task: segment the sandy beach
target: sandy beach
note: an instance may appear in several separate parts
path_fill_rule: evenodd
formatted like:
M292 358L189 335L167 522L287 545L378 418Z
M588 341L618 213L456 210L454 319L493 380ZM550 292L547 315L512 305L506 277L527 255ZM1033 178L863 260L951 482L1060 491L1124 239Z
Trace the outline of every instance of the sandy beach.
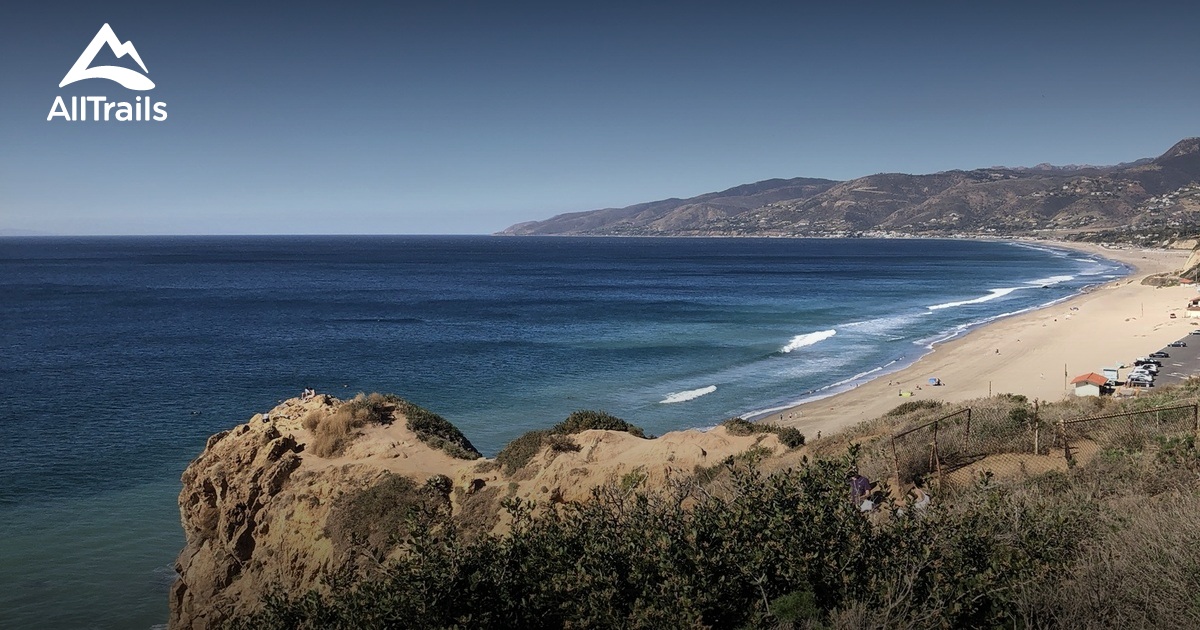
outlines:
M1002 393L1015 393L1042 400L1058 400L1070 393L1068 381L1078 375L1124 364L1161 348L1200 325L1200 319L1187 319L1183 315L1188 299L1198 295L1195 286L1157 288L1140 284L1146 276L1181 268L1191 252L1180 250L1142 249L1111 249L1089 244L1054 243L1126 263L1135 269L1130 275L1054 305L987 324L959 338L934 346L934 350L903 370L882 376L848 391L773 413L764 419L799 428L807 435L827 434L879 416L903 402L922 398L956 402ZM929 378L942 379L942 386L929 386ZM912 397L901 397L901 392L912 392Z

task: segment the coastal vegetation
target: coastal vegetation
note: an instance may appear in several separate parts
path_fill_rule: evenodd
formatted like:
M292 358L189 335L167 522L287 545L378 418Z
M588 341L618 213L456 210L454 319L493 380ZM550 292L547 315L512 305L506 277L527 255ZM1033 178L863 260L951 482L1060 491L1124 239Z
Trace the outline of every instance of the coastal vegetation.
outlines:
M603 411L585 410L577 410L548 430L535 430L527 432L510 442L497 454L495 462L504 469L505 474L510 475L523 468L547 445L555 452L579 451L582 447L569 436L588 430L623 431L641 439L647 437L643 429Z
M361 428L370 424L384 424L390 421L390 414L398 398L375 393L368 395L361 393L333 410L315 409L307 414L302 421L302 426L314 435L310 448L314 454L321 457L334 457L341 454L344 449L353 439Z
M406 426L423 442L456 458L469 460L480 458L480 454L460 430L443 417L392 394L360 393L331 411L321 408L310 411L302 420L302 426L313 434L314 438L311 445L312 452L319 457L335 457L341 454L345 448L359 433L359 429L369 425L390 424L393 412L400 412L406 419Z
M785 427L769 423L757 423L748 421L741 418L732 418L723 422L721 426L725 427L728 432L733 435L746 435L770 433L777 435L781 444L790 449L799 448L805 444L805 435L794 427Z
M933 399L920 399L909 401L902 403L889 411L886 415L892 417L904 416L917 411L928 409L935 409L941 407L943 402Z
M932 504L923 510L908 506L902 488L878 474L877 508L865 514L850 499L846 478L892 462L879 456L890 435L953 415L954 409L914 407L902 414L889 414L795 452L772 456L768 449L720 468L719 474L676 478L649 486L644 476L619 478L595 488L587 501L541 504L512 497L502 502L512 526L506 532L469 536L439 502L444 492L392 477L339 501L338 537L365 541L364 551L390 535L403 549L385 562L350 564L326 580L327 589L305 593L273 591L258 611L229 622L231 628L671 627L890 628L969 627L1196 627L1200 622L1200 550L1191 544L1200 528L1200 457L1191 423L1176 431L1159 409L1197 401L1199 380L1130 400L1088 399L1035 404L1019 396L1001 395L972 402L971 435L981 439L990 467L964 468L963 478L934 487ZM1137 415L1107 433L1094 430L1081 438L1093 449L1054 470L1002 470L1004 456L1020 450L1033 428L1091 415L1152 413L1160 424ZM948 424L941 438L952 444L967 424ZM730 420L727 431L757 431L752 423ZM536 435L539 449L553 436L570 437L553 429Z
M398 409L406 418L407 427L415 433L420 440L433 447L443 451L455 458L469 460L480 458L481 454L458 428L441 416L403 399L394 398Z

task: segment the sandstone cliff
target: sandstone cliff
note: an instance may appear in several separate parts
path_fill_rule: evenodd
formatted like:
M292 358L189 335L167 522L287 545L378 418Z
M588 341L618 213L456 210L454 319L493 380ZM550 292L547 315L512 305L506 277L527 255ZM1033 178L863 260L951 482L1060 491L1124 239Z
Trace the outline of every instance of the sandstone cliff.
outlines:
M308 400L293 399L209 439L203 452L183 473L179 505L187 544L176 562L178 577L170 592L170 627L178 629L211 628L232 615L256 608L269 585L279 586L294 594L313 588L324 590L324 580L364 555L377 560L400 552L401 543L375 523L355 523L354 500L381 488L400 488L406 500L443 505L459 529L470 535L507 529L501 502L506 496L534 500L544 505L586 499L595 486L622 478L655 485L754 448L767 455L786 451L774 434L732 435L722 427L707 431L688 430L648 440L620 431L585 430L566 437L569 448L541 445L527 463L509 470L490 459L460 459L425 443L409 426L401 406L388 406L383 421L357 428L336 455L318 456L310 418L334 413L345 403L331 397L317 396Z

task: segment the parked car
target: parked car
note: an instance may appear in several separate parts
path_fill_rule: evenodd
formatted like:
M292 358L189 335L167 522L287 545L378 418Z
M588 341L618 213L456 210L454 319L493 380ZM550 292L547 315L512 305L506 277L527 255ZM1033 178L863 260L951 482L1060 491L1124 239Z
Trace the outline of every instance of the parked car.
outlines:
M1149 354L1149 358L1168 358L1170 357L1169 353L1163 351L1154 352Z
M1159 367L1162 365L1160 361L1153 359L1144 358L1140 358L1134 361L1134 366L1153 365Z
M1194 329L1188 334L1193 335L1200 335L1200 329Z
M1188 345L1183 341L1177 341L1170 343L1168 347L1185 347Z

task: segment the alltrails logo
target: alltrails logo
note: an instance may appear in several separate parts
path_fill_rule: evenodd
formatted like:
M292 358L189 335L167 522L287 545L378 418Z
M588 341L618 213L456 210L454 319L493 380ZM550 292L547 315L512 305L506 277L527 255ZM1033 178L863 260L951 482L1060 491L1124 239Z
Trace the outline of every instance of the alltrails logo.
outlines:
M107 22L101 28L59 84L60 88L76 82L91 79L106 79L113 81L130 90L145 91L152 90L156 86L146 75L131 69L117 66L90 66L97 55L106 44L118 59L129 55L145 73L149 72L131 41L121 42ZM165 102L154 102L149 95L136 97L133 102L108 101L107 96L71 96L69 108L66 101L61 95L56 97L46 120L51 121L58 117L68 121L165 121L168 116Z

